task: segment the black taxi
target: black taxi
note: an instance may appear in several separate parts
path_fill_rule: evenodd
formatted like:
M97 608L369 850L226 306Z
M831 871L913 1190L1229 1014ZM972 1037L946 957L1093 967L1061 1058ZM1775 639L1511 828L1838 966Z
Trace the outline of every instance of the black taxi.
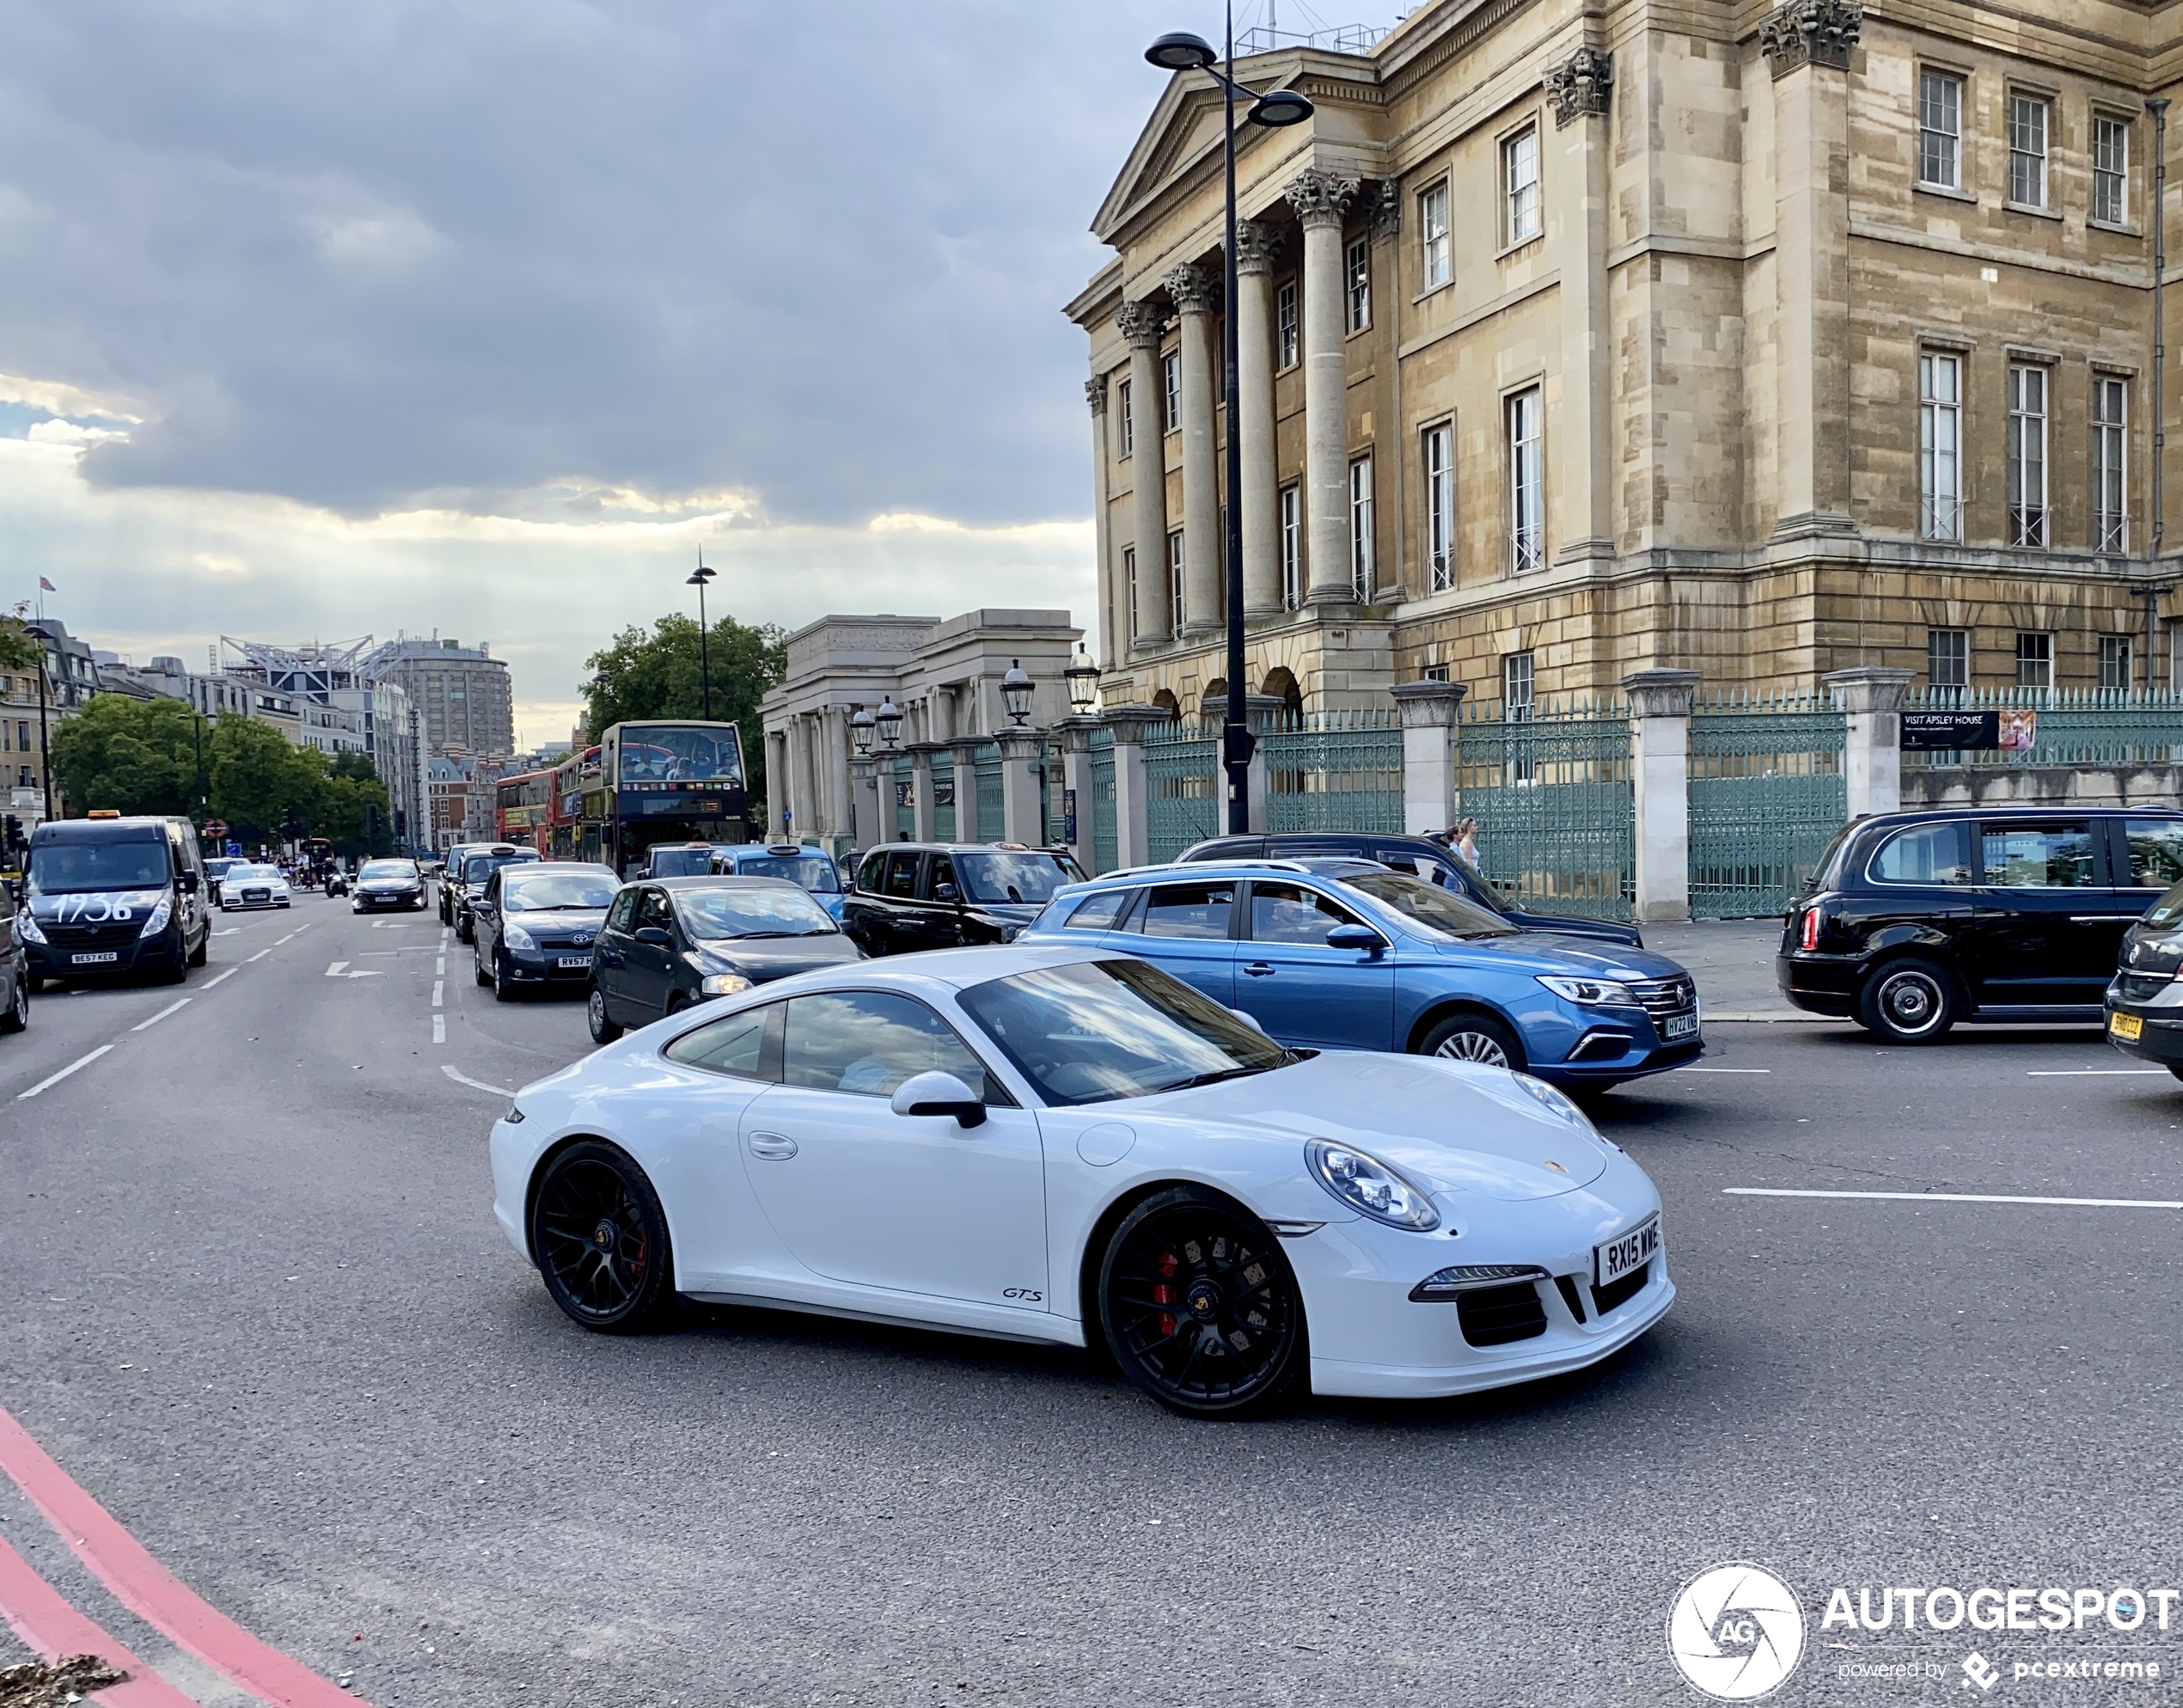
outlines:
M853 887L842 901L841 927L867 955L877 956L969 945L1012 941L1064 885L1085 881L1085 875L1067 850L1024 845L896 842L874 847L857 866Z
M1811 888L1788 909L1776 964L1777 983L1790 1003L1813 1013L1855 1019L1875 1034L1903 1044L1937 1042L1957 1023L2099 1024L2125 935L2183 874L2183 812L2173 808L1996 808L1907 811L1868 817L1843 828L1822 857Z

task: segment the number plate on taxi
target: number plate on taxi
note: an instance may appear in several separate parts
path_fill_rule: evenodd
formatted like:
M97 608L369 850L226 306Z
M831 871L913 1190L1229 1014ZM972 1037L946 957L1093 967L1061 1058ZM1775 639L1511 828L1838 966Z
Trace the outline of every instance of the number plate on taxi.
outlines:
M70 964L82 965L117 963L119 952L106 952L75 953L70 956Z
M2143 1023L2141 1017L2115 1012L2109 1016L2108 1029L2113 1036L2125 1041L2138 1041L2142 1036Z
M1595 1247L1595 1286L1604 1288L1647 1264L1658 1252L1660 1246L1660 1217L1656 1214L1635 1228Z

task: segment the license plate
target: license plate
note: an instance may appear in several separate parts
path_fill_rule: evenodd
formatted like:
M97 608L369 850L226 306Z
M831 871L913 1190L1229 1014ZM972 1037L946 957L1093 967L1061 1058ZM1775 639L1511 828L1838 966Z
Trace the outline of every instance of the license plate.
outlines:
M1696 1036L1699 1032L1700 1020L1698 1013L1694 1011L1687 1014L1672 1015L1666 1018L1663 1029L1665 1040L1671 1042Z
M2141 1038L2143 1024L2141 1017L2116 1012L2109 1016L2108 1029L2111 1035L2126 1041L2137 1041Z
M1605 1288L1643 1266L1657 1255L1660 1245L1659 1217L1656 1214L1636 1228L1595 1247L1595 1286Z
M104 952L75 953L70 956L70 964L76 965L85 965L101 964L113 964L118 962L118 952Z
M562 956L558 958L557 965L560 970L566 970L587 968L590 963L590 956Z

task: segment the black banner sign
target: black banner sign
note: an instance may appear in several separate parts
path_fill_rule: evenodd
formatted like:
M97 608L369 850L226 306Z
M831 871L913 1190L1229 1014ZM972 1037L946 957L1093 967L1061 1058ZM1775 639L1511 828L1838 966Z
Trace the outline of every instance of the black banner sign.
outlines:
M1906 712L1901 714L1899 748L1910 751L1940 751L1984 750L2028 750L2036 744L2036 711L2027 708L2003 708L1992 710Z

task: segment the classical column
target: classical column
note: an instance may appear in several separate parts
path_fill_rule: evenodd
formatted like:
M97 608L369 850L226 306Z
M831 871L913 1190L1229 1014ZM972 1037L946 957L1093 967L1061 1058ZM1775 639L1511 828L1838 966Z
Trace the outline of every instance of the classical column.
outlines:
M1905 669L1860 666L1826 673L1820 677L1845 713L1844 774L1847 816L1851 819L1901 810L1900 709L1916 672Z
M1560 279L1561 397L1548 452L1553 462L1547 491L1552 514L1547 537L1560 542L1556 560L1613 557L1610 352L1614 345L1606 263L1611 142L1605 119L1611 105L1613 71L1611 54L1581 45L1568 60L1549 67L1542 81L1555 116L1559 190L1550 211L1547 242Z
M1214 443L1215 393L1215 315L1219 294L1217 281L1211 270L1185 263L1171 270L1162 280L1178 311L1181 323L1179 375L1183 486L1184 637L1195 639L1216 632L1221 626L1220 602L1222 560L1220 497Z
M909 744L912 770L913 808L913 836L917 842L928 842L935 839L933 754L945 750L929 740Z
M794 834L798 840L816 840L822 832L817 809L811 716L808 713L798 713L795 715L789 732L793 784L792 794Z
M1442 831L1457 823L1458 800L1458 713L1468 685L1452 682L1419 681L1395 684L1390 691L1397 702L1403 733L1404 830L1409 835L1423 835Z
M1271 275L1278 248L1277 235L1261 223L1239 220L1237 229L1238 300L1233 310L1237 316L1239 421L1229 429L1238 432L1241 467L1239 502L1245 614L1265 615L1281 609L1277 500Z
M1354 599L1349 562L1349 512L1348 490L1347 356L1343 325L1342 236L1345 217L1360 188L1359 181L1312 169L1303 174L1284 192L1304 230L1302 327L1306 413L1306 495L1309 604L1346 603Z
M767 836L770 841L781 841L786 836L788 825L786 811L789 804L791 781L787 731L784 728L766 732Z
M1137 597L1136 642L1153 645L1171 640L1171 602L1167 556L1165 456L1163 444L1164 389L1160 370L1159 346L1165 321L1165 311L1154 303L1127 303L1116 312L1116 321L1130 347L1133 499ZM1125 589L1122 602L1126 640L1128 597Z
M1633 783L1635 915L1638 923L1681 922L1690 919L1689 727L1699 672L1683 669L1655 669L1638 671L1621 679L1628 699L1632 735L1631 772Z
M1094 513L1098 595L1102 633L1102 669L1112 669L1122 654L1120 622L1122 613L1117 600L1119 578L1110 539L1109 468L1113 450L1109 438L1108 380L1104 374L1086 381L1085 389L1092 419L1092 435L1094 454Z
M822 711L818 732L821 742L824 809L829 819L829 830L836 839L847 837L850 831L851 781L848 771L850 747L847 731L848 712L843 707L829 706ZM892 787L889 787L880 840L892 836Z

